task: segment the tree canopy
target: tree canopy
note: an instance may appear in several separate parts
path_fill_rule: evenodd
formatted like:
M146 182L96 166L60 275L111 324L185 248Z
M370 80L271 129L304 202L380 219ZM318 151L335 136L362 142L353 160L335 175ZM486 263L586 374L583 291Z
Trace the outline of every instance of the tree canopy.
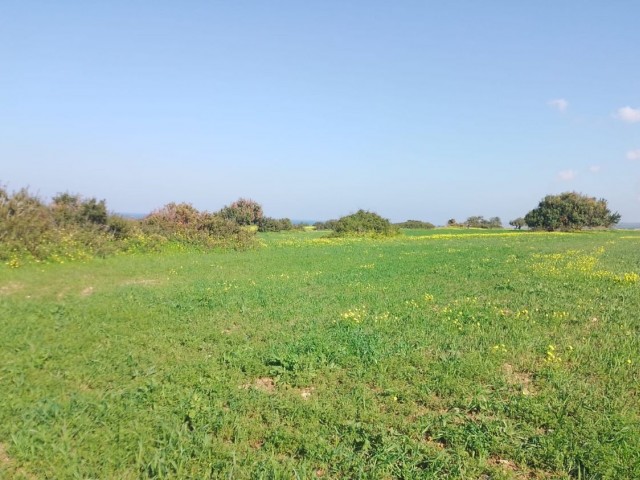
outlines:
M608 228L618 223L621 217L617 212L613 213L608 209L606 200L588 196L575 192L565 192L558 195L548 195L539 203L538 207L528 212L524 219L528 227L534 229L543 229L548 231L561 230L579 230L585 228Z

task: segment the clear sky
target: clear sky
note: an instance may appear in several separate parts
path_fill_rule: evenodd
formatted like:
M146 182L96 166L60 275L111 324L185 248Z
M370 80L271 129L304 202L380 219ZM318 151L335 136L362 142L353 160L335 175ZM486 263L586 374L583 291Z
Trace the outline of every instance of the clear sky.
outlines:
M544 195L571 190L606 199L628 221L640 221L640 0L445 1L174 1L158 0L60 1L3 0L0 4L0 182L13 191L24 186L46 198L62 190L106 200L111 211L144 213L175 200L212 212L242 196L259 201L269 216L319 220L339 217L364 207L396 221L419 219L441 224L453 217L461 221L472 215L499 216L506 222L533 209Z

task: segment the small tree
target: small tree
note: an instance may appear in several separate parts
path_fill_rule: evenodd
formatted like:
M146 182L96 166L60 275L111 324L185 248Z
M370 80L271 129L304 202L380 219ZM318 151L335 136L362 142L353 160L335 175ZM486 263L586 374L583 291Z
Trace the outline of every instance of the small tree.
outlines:
M363 210L359 210L358 212L341 218L337 221L334 227L334 232L337 236L358 235L372 235L391 236L399 233L399 229L391 224L388 220L375 213Z
M520 230L521 230L522 227L526 225L524 218L520 217L514 219L509 222L509 225L513 226L515 229Z
M241 198L240 199L227 206L224 207L220 210L219 215L227 219L232 220L241 225L258 225L263 216L263 210L261 205L254 200Z
M528 212L524 220L531 229L543 229L548 231L561 230L579 230L585 228L608 228L618 223L621 217L617 212L613 213L608 209L606 200L588 196L574 192L567 192L557 195L548 195L539 203L538 207Z

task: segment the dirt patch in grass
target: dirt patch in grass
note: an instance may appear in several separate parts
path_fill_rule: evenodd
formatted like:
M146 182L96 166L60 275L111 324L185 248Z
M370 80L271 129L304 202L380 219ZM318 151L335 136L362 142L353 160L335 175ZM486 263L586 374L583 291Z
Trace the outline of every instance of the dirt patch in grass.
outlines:
M0 465L4 465L6 466L10 464L11 464L11 459L8 455L6 451L6 446L5 448L4 444L0 443Z
M0 467L7 469L10 474L13 474L17 477L25 478L30 480L35 478L34 476L29 474L21 468L15 466L12 458L8 455L6 447L3 443L0 443Z
M496 467L502 470L510 472L515 478L520 479L533 478L522 471L517 465L514 461L508 459L504 459L497 457L492 457L488 459L487 463L493 467Z
M80 294L82 297L86 297L91 295L94 291L94 287L92 286L88 286L82 290Z
M130 285L136 285L149 286L158 285L162 282L158 279L146 278L140 278L138 279L133 279L127 280L121 283L121 285L125 286Z
M513 365L509 364L504 364L502 367L502 371L505 377L506 381L509 385L519 387L523 395L535 395L535 388L531 374L526 372L520 372L515 369Z
M509 473L511 477L520 480L541 480L555 478L559 478L556 474L536 469L532 470L518 466L513 460L493 456L489 458L487 462L490 466L497 468Z
M274 379L267 377L261 377L256 379L251 383L244 384L239 388L246 389L255 389L267 393L275 393L276 389L276 385Z
M308 400L312 395L312 394L315 389L314 387L307 387L300 390L300 395L303 400Z
M7 296L17 292L24 288L24 285L20 283L14 282L12 282L5 285L1 286L0 287L0 296Z

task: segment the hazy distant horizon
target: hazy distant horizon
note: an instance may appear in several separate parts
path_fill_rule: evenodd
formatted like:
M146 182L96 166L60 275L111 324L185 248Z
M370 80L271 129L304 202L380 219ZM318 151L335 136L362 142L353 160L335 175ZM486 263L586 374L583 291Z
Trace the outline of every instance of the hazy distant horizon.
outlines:
M336 218L331 218L308 220L291 218L289 217L279 217L282 218L289 218L295 224L307 224L311 225L317 222L323 222L338 219ZM640 222L620 222L612 228L620 229L640 229ZM139 213L115 212L114 213L126 218L139 219L143 218L150 213ZM418 218L414 219L407 218L402 220L389 219L394 223L399 223L408 220L421 220L430 222L437 226L446 226L446 222L437 223L431 220ZM506 220L501 218L504 228L510 228L508 222L513 219ZM462 222L467 219L466 218L458 220Z

